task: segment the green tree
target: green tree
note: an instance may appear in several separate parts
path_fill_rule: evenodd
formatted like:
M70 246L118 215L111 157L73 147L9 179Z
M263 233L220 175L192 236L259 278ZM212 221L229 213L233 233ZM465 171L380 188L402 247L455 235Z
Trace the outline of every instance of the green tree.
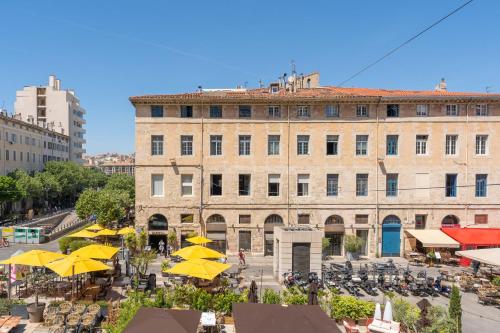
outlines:
M40 172L35 175L35 179L41 184L42 196L46 202L47 201L49 205L53 204L61 197L62 193L62 187L57 178L57 177L52 174L45 172Z
M86 183L85 183L83 167L73 162L65 162L51 161L46 163L44 172L48 173L54 176L58 181L61 187L64 201L69 204L73 202L77 196L85 187Z
M430 326L423 328L422 333L456 333L456 326L454 322L450 317L447 311L444 307L438 306L432 306L429 310L428 314L428 318L432 324Z
M16 201L22 198L22 194L17 187L16 182L14 179L8 176L0 176L0 203L3 203L12 201Z
M99 170L95 168L86 168L82 167L81 173L82 172L83 187L88 188L96 189L103 188L107 183L109 178L106 174Z
M448 310L450 318L452 319L455 325L457 333L461 333L461 325L462 327L461 319L462 315L461 302L461 297L459 289L456 285L453 285L452 288L450 298L449 308Z
M128 196L125 192L115 191L102 190L97 192L97 222L102 225L105 226L114 221L125 217L125 210L124 206L127 205L127 200Z
M8 175L16 181L16 186L22 198L31 198L35 202L41 198L43 193L42 186L41 182L36 178L30 176L23 170L15 170Z
M76 213L79 218L83 220L88 218L93 214L97 215L98 211L99 199L97 191L93 189L89 189L82 192L82 193L76 203L75 210L76 208Z
M131 176L124 174L114 174L110 176L104 189L113 190L119 190L124 191L128 193L130 198L133 200L135 199L135 178Z

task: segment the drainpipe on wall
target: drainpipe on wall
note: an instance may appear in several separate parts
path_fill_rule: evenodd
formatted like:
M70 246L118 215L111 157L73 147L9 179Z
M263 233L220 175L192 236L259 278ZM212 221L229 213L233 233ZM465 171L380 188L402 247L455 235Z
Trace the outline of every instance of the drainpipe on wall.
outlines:
M204 195L204 158L204 124L203 103L201 103L201 145L200 162L199 166L200 172L200 195L199 216L200 232L202 236L206 236L206 226L203 220L203 213L204 201L203 203Z
M378 164L379 160L379 107L382 97L379 97L378 101L376 105L376 150L375 168L376 174L376 214L375 229L374 227L375 233L375 240L376 244L375 253L376 257L379 257L381 244L379 240L380 229L379 218L379 176L378 178L379 172L379 168Z
M287 137L287 189L287 224L289 227L290 223L290 180L289 182L290 176L290 124L290 106L291 105L287 104L287 132L288 130Z
M465 158L465 184L467 185L465 188L466 192L465 203L465 226L469 225L468 224L468 217L469 199L468 166L469 144L468 136L469 134L469 114L470 106L472 102L470 99L468 104L467 102L466 109L466 121L465 132L466 142L465 149L466 147Z

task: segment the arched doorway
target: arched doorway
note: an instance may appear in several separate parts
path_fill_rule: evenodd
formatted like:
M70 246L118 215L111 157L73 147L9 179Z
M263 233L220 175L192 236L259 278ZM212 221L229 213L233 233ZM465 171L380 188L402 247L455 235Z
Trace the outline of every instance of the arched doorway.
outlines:
M219 214L214 214L209 216L206 222L207 238L211 239L213 242L207 243L207 247L211 248L222 253L226 253L227 246L226 235L226 229L227 229L225 220L223 216Z
M384 218L382 226L382 256L400 256L400 250L401 236L400 238L401 230L401 220L396 215L390 215Z
M265 220L264 225L264 256L272 256L274 253L274 226L284 226L283 220L281 216L276 214L273 214L268 216Z
M159 243L162 239L166 246L167 242L168 224L167 218L161 214L153 214L148 220L148 243L151 248L158 249Z
M455 228L460 227L459 220L457 216L451 214L444 217L441 224L442 227L450 227Z
M342 256L343 238L345 232L344 221L342 217L338 215L331 215L326 219L325 224L325 238L329 239L330 243L328 247L323 251L326 256Z

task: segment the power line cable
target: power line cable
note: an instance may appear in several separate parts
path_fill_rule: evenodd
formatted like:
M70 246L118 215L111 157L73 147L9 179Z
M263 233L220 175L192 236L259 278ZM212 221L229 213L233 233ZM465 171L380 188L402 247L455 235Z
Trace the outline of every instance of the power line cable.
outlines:
M382 61L403 47L407 45L434 27L459 11L474 1L475 0L469 0L437 21L432 24L421 31L404 42L398 46L394 48L381 57L375 61L367 65L357 72L345 80L338 84L339 87L343 86L343 85L359 75Z

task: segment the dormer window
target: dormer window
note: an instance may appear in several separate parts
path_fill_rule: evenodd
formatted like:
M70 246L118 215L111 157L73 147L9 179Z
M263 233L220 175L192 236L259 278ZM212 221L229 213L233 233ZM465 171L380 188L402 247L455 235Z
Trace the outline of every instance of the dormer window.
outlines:
M271 93L275 93L279 92L279 84L277 83L272 83L270 86L270 91Z

